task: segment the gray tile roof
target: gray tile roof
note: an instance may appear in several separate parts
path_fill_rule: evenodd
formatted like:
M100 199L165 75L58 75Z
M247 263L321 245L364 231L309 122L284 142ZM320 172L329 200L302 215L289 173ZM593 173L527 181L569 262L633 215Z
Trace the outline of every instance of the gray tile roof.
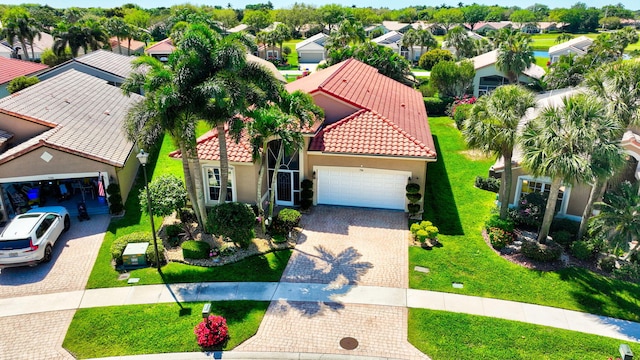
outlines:
M73 60L90 66L119 76L123 78L127 78L133 70L133 67L131 63L135 58L134 56L128 56L104 50L98 50L88 54L78 57Z
M141 95L133 94L129 97L122 94L122 90L117 87L109 85L105 81L75 70L70 70L0 100L0 111L10 112L26 118L54 124L55 131L49 131L39 135L39 142L55 148L116 166L123 166L134 145L126 139L122 124L131 105L143 99ZM0 162L12 153L8 151L0 155ZM23 143L10 150L16 153L16 148L21 146L29 148L29 144Z

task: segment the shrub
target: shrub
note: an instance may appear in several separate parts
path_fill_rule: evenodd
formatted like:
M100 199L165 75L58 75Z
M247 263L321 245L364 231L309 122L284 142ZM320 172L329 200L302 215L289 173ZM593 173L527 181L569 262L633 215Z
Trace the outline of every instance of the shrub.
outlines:
M453 102L453 99L449 98L431 97L424 97L424 101L427 112L430 116L437 115L445 115L446 110L449 104Z
M532 192L527 194L520 199L518 204L518 208L512 211L511 215L516 225L524 225L537 228L541 226L546 205L546 197L541 194L536 192Z
M514 237L513 233L502 229L497 227L490 227L488 230L488 234L491 245L496 249L500 250L509 244L513 243Z
M410 183L406 185L406 192L410 194L412 194L419 193L420 189L420 185L416 183Z
M416 222L416 223L411 224L410 228L410 232L414 235L418 234L417 233L417 231L421 230L421 228L420 223Z
M109 195L108 199L110 206L110 212L113 214L118 214L122 212L124 208L120 191L120 187L115 183L111 183L107 188L107 194Z
M573 235L567 231L561 230L562 231L558 231L550 233L550 235L555 242L561 245L566 248L570 246L574 239Z
M514 228L514 224L513 220L509 219L501 219L498 214L494 214L485 222L485 228L489 229L493 228L497 228L502 230L506 232L513 232Z
M411 203L407 205L408 210L410 214L416 214L420 211L421 207L421 205L417 203Z
M10 95L16 92L36 84L40 81L36 76L30 77L22 76L18 76L9 82L7 86L7 90Z
M618 279L632 282L640 284L640 264L636 263L624 263L618 268L613 270L613 276Z
M313 181L309 179L303 179L301 183L301 188L304 189L312 189L313 185Z
M410 226L410 231L415 237L422 242L425 240L420 240L420 234L426 238L424 239L436 239L439 234L439 229L435 226L433 226L432 222L428 221L422 221L419 223L415 223Z
M419 90L421 93L423 97L431 97L435 95L437 91L429 82L424 82L419 85Z
M589 242L585 241L576 241L571 244L570 249L571 247L571 253L577 258L581 260L588 260L592 258L593 254L593 247Z
M191 208L186 207L179 210L178 213L180 220L183 224L190 224L196 222L197 222L197 218L195 214L195 211Z
M419 193L407 193L406 196L408 200L412 203L417 203L422 197L423 196Z
M113 241L110 250L112 258L118 266L123 264L122 255L126 247L130 243L136 243L147 242L150 246L147 248L145 256L148 264L156 264L155 251L152 234L148 232L135 232L120 237ZM164 256L165 249L162 245L158 243L158 251L161 257L160 262L165 263L166 259Z
M165 230L167 237L167 242L172 246L177 246L179 243L180 238L179 238L181 233L182 235L184 231L182 224L171 224L166 227Z
M451 52L446 50L438 49L435 49L428 51L421 56L418 63L419 67L426 70L431 70L435 64L441 61L452 61L454 58Z
M211 315L206 320L202 320L194 329L194 332L197 338L198 345L204 348L209 348L221 345L229 338L227 322L223 316Z
M254 231L255 215L249 206L238 202L231 202L215 205L209 212L207 222L207 231L214 234L227 238L242 247L248 246L254 237Z
M282 223L283 229L285 233L290 232L294 227L298 226L301 218L300 212L294 209L284 209L279 212L277 216L277 220Z
M604 271L608 272L612 272L616 267L616 258L613 256L605 256L601 258L600 258L598 262L599 267Z
M453 118L455 122L456 126L459 130L461 130L465 127L463 125L465 120L469 117L470 112L473 105L465 104L463 105L458 105L453 112Z
M184 207L187 202L187 193L183 181L173 175L163 175L158 178L151 181L148 185L151 201L151 206L153 214L160 216L167 216ZM139 194L139 203L143 212L148 212L148 208L146 188L142 188Z
M419 229L415 234L418 241L421 241L419 242L424 243L429 236L428 232L427 231L423 229Z
M577 234L579 229L580 223L569 219L554 219L551 224L550 231L551 232L565 231L573 235Z
M536 241L526 240L523 242L521 250L524 256L530 259L543 262L551 262L559 259L562 253L563 249L560 245L552 241L549 241L545 244L541 244Z
M209 258L209 254L211 249L210 245L206 242L202 241L190 240L182 243L181 248L182 246L183 257L193 259L205 259Z
M494 178L492 177L484 178L480 176L476 176L475 182L474 184L477 188L489 191L496 193L498 193L500 188L500 179Z
M302 210L307 210L312 206L313 202L313 182L309 179L304 179L301 183L301 187L302 189L300 195L301 199L300 204Z

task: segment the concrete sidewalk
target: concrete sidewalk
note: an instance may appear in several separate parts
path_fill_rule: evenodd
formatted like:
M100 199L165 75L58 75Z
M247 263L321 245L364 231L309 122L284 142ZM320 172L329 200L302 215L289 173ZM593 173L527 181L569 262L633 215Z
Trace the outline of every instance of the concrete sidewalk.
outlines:
M306 302L357 304L399 307L420 308L478 315L517 321L610 337L627 341L640 342L640 323L556 308L517 302L448 293L409 289L369 286L334 286L325 284L305 283L196 283L161 285L148 285L88 290L13 298L0 299L0 317L4 317L44 312L108 306L181 302L238 300Z

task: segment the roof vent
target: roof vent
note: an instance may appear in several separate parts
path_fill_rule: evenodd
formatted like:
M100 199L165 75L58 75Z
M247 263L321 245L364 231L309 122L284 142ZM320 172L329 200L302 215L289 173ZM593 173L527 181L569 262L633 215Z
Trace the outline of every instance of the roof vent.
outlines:
M71 103L69 99L65 99L64 102L68 104L70 104Z
M105 110L103 114L107 115L108 117L110 115L110 111L109 110Z
M406 107L406 104L405 103L401 103L401 107Z
M347 82L347 79L345 79L341 80L345 83Z

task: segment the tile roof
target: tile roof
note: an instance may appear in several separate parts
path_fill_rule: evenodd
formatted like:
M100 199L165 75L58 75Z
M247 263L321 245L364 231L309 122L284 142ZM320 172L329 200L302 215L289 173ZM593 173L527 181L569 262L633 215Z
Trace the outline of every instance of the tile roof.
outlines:
M48 66L40 63L37 63L15 59L0 57L0 85L8 82L19 76L25 76L36 73L48 68Z
M400 31L411 26L412 25L408 23L404 23L396 21L383 21L382 24L387 30L392 31Z
M422 157L436 157L434 150L401 129L393 122L372 111L363 109L335 123L329 125L320 130L312 140L309 147L309 151L320 151L330 153L345 153L375 155Z
M386 44L394 44L398 43L402 40L403 36L403 34L399 32L395 31L390 31L380 36L373 39L371 41L377 44L383 45Z
M303 47L304 47L312 43L314 43L321 46L325 46L324 45L329 36L321 32L308 38L296 44L296 50L298 50Z
M225 137L226 141L228 158L230 162L239 162L250 163L253 161L252 156L252 148L247 134L243 130L239 143L230 135L227 127L225 130ZM218 131L214 128L198 138L196 142L196 147L199 160L220 160L220 151L218 139ZM181 150L177 150L170 153L169 156L173 158L182 158Z
M110 37L109 42L111 47L117 47L119 44L123 49L123 50L128 48L129 46L129 40L127 39L121 39L119 43L117 37ZM130 49L133 50L144 48L146 45L144 42L133 39L131 39L130 44Z
M100 79L75 70L69 70L2 99L0 99L0 111L22 119L48 124L52 129L13 148L0 155L0 163L17 156L33 147L45 145L116 166L123 166L134 145L127 140L122 126L130 106L144 98L138 94L124 95L120 89Z
M395 131L416 139L416 144L413 153L422 154L423 146L429 149L427 152L429 157L436 157L434 143L427 119L427 115L422 96L419 92L379 73L377 69L354 59L350 59L290 83L286 87L289 92L299 90L312 94L320 92L359 108L367 110L378 115L375 121L389 122L395 125ZM378 150L372 152L378 155L395 155L399 153L408 154L405 150L399 151L403 146L395 143L396 137L381 139ZM324 139L324 146L333 147ZM364 121L359 120L353 123L364 124ZM361 128L362 133L367 133L368 129ZM343 149L344 152L353 152L347 149ZM405 155L409 156L422 156L424 155Z
M148 54L168 54L172 53L175 49L175 45L174 47L170 38L166 38L166 39L160 41L155 44L148 47L145 51Z
M575 38L574 38L567 41L550 47L548 51L549 53L553 53L564 50L570 48L574 48L575 51L585 53L587 48L593 44L594 40L588 37L584 36L580 36Z
M470 59L473 62L475 71L488 66L493 65L497 62L498 56L498 50L494 50L489 52L479 55ZM537 65L538 64L532 63L528 68L523 71L523 75L524 74L532 78L540 79L546 73L544 69Z
M134 56L120 55L122 54L104 50L98 50L76 58L72 60L116 75L123 78L127 78L133 70L132 62L135 58Z

